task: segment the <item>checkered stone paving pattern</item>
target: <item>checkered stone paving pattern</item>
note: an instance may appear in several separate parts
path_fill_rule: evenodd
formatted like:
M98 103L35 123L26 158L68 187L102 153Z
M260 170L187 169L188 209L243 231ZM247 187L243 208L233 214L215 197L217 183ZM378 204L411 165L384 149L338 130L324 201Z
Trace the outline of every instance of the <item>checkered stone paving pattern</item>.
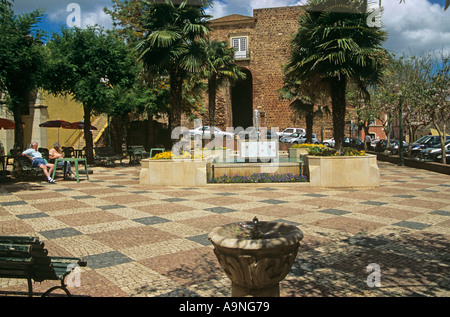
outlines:
M162 297L225 297L230 296L230 282L218 264L207 236L214 227L233 222L248 221L257 216L260 221L282 221L299 227L304 234L296 261L286 279L281 282L281 297L368 296L450 296L450 176L437 173L379 162L382 186L374 189L342 190L313 188L305 184L216 184L195 188L139 186L139 166L119 165L112 168L94 167L89 181L82 179L79 183L57 179L56 185L43 182L0 183L0 235L36 235L43 241L52 256L72 256L85 258L89 266L81 269L81 287L69 289L74 296L111 297L131 297L135 296ZM0 295L26 293L26 280L0 279ZM379 264L381 285L369 288L367 266L372 263ZM36 292L42 292L55 285L54 281L34 284Z

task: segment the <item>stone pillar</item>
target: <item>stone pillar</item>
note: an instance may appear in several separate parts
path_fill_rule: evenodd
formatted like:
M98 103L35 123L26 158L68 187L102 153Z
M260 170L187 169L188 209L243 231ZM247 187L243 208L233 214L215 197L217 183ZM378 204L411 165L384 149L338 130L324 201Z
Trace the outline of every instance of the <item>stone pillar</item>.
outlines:
M31 138L30 143L35 141L39 143L39 147L43 147L47 148L47 132L46 128L39 127L40 124L46 121L48 111L47 106L42 104L42 91L37 92L32 92L30 95L30 101L29 105L30 109L31 131Z

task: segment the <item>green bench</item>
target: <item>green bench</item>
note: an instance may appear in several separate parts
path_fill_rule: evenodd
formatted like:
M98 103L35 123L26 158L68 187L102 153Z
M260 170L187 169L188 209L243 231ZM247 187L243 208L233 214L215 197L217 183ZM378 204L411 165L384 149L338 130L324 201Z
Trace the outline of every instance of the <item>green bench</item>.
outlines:
M14 157L15 163L14 169L13 173L15 178L20 179L32 179L37 178L35 179L41 178L45 175L44 174L41 168L37 167L33 167L32 164L31 160L27 157L22 155L18 155ZM62 171L62 166L55 166L55 170L57 169L61 169Z
M122 165L122 161L125 157L124 155L115 153L114 149L111 147L97 147L93 149L95 154L94 156L94 160L96 164L99 164L114 165L116 160L119 160Z
M33 167L30 159L27 157L19 154L15 156L15 162L14 171L13 173L15 178L36 178L40 177L44 175L42 169L38 167Z
M139 145L131 145L133 146L129 146L127 151L130 158L129 161L130 164L139 162L138 161L138 157L140 157L140 159L142 159L150 156L150 152L147 152L144 147L145 146Z
M5 236L0 236L0 278L21 279L26 279L28 282L28 296L33 297L33 290L32 281L37 282L42 282L46 280L53 280L61 282L61 286L56 286L49 289L41 296L47 296L56 289L61 289L65 292L67 296L71 295L67 287L66 278L76 267L86 267L87 263L80 258L66 257L52 257L48 256L48 251L44 247L44 243L37 237Z

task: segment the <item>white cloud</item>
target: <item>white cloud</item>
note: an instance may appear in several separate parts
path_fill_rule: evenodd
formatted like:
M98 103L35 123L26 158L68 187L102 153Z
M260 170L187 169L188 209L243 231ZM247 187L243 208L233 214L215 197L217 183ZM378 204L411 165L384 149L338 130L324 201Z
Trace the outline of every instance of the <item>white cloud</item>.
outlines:
M403 52L419 54L432 51L444 51L450 54L450 11L444 11L442 7L437 4L432 4L425 0L409 0L404 3L400 4L396 1L391 1L385 0L382 4L384 8L384 12L382 16L382 21L389 35L389 37L385 44L387 49L397 52Z
M382 21L390 36L384 46L391 51L401 52L412 51L416 53L421 53L432 50L444 50L450 54L450 10L444 11L441 5L429 3L437 0L408 0L400 5L398 0L382 0L384 10ZM14 8L17 13L29 12L39 7L45 9L50 22L65 24L70 12L65 11L69 3L79 3L81 10L81 26L96 24L109 28L113 25L110 16L103 12L104 7L112 7L112 0L15 0ZM253 16L253 9L288 6L308 3L308 0L215 0L212 8L207 8L206 13L216 18L232 14L238 14ZM378 1L373 1L374 5L378 5Z

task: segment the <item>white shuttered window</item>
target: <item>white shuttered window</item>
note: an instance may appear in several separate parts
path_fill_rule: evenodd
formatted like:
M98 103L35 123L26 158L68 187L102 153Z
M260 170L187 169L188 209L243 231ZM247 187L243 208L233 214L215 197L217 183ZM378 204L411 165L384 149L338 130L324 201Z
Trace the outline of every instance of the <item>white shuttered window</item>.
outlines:
M232 45L236 50L235 54L235 58L246 58L247 56L247 37L238 37L236 38L232 38Z

